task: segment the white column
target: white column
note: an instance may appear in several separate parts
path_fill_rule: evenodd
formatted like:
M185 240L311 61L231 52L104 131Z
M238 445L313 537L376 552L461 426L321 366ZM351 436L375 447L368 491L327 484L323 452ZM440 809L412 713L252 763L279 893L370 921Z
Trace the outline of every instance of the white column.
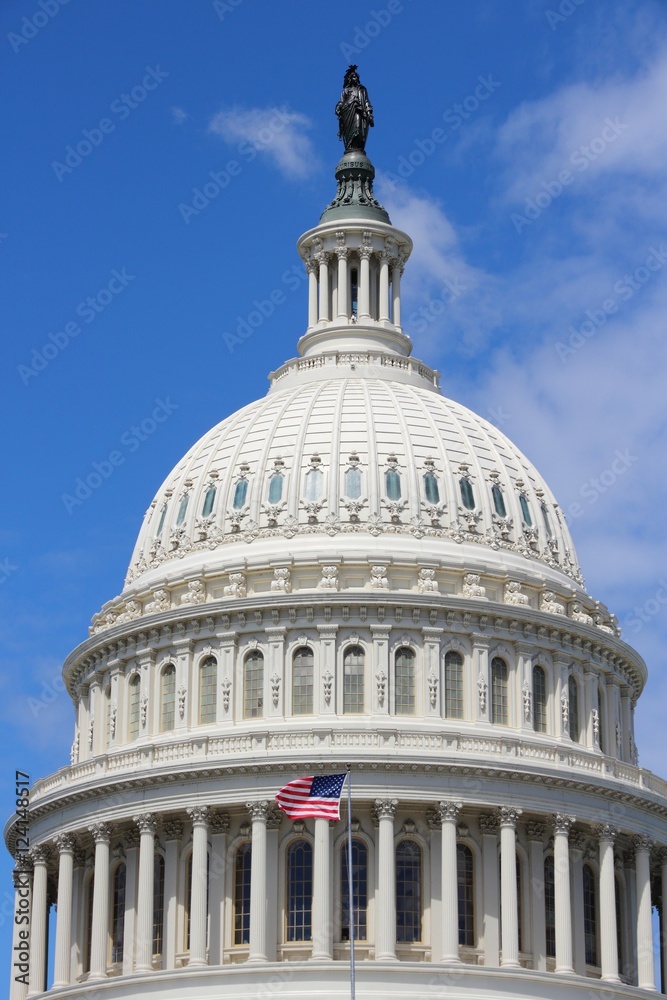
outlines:
M164 943L164 968L168 970L175 968L175 957L177 949L177 881L179 850L179 844L183 831L183 824L178 820L171 820L164 823L163 829L165 844Z
M571 882L572 900L574 955L574 970L577 975L586 976L585 950L584 915L583 882L583 858L587 843L584 835L579 832L575 832L570 835L570 848L572 855L571 864L572 878Z
M557 813L553 818L554 836L554 880L555 912L555 942L556 958L555 969L556 973L573 974L571 889L570 883L569 836L575 817Z
M329 820L322 818L315 818L315 829L313 869L312 934L313 938L312 959L327 960L333 958L333 945L331 911L330 835Z
M329 253L322 252L317 255L317 259L319 264L319 321L330 321L329 288L329 273L328 269L329 257Z
M336 247L336 252L338 263L338 320L346 322L349 320L348 303L349 291L348 284L348 260L349 250L346 246Z
M206 956L207 892L208 875L207 852L207 838L209 811L207 807L198 806L186 809L193 823L192 844L192 878L190 900L190 949L189 966L203 966L207 965Z
M610 983L620 983L618 972L618 943L616 921L616 885L614 875L614 840L618 831L607 823L600 823L594 829L600 845L600 978Z
M230 823L228 814L221 812L214 812L211 818L211 861L209 871L209 900L210 922L209 945L209 964L213 966L222 965L223 918L225 898L227 836Z
M389 256L387 252L383 251L380 258L379 295L379 302L378 317L380 322L390 322L389 309Z
M57 893L57 915L53 987L69 985L70 977L72 930L73 877L74 851L76 847L76 838L71 834L56 836L55 841L59 854L58 888Z
M31 851L31 857L33 861L33 880L30 937L30 947L29 996L44 991L46 987L47 935L47 863L51 853L49 844L34 846Z
M499 903L498 880L498 816L490 814L480 816L479 826L482 835L483 891L483 913L484 966L499 966Z
M250 900L249 955L249 961L263 962L267 960L266 948L267 901L266 894L267 874L266 870L267 852L267 821L269 806L267 801L247 803L252 822L251 873Z
M392 321L394 326L401 327L401 306L400 283L402 268L399 260L395 258L392 261Z
M310 329L316 325L318 317L318 286L317 275L318 265L315 260L309 259L306 263L306 268L308 275L308 328Z
M393 799L376 799L375 804L375 814L379 822L378 837L378 883L376 918L376 949L375 956L377 960L396 960L396 898L394 836L394 817L399 800Z
M95 843L93 902L90 969L89 979L105 978L107 974L109 931L109 848L112 828L110 823L101 822L88 827Z
M662 847L658 850L657 854L661 872L661 940L660 944L663 990L667 989L667 848Z
M154 876L154 842L157 818L155 814L150 812L135 816L134 820L140 831L137 921L136 971L152 971Z
M28 859L22 854L16 860L17 867L12 873L15 892L13 918L12 954L10 972L10 987L9 994L10 1000L24 1000L28 993L28 982L31 955L30 948L30 914L31 892L31 872ZM27 922L18 923L17 918L22 920L27 917Z
M647 836L636 836L634 840L636 869L637 903L637 953L638 987L644 989L655 990L654 974L654 965L650 876L650 852L653 842Z
M371 246L362 246L359 249L360 267L358 301L359 319L364 320L370 319L370 259L372 252Z
M459 963L458 910L458 897L456 825L462 806L462 802L439 802L439 808L442 833L441 837L442 927L442 962Z
M530 868L530 897L531 901L530 916L532 931L532 942L533 968L539 971L546 971L546 923L544 889L544 842L546 831L545 824L537 822L528 822L527 827L527 834L530 846L529 864Z
M518 968L519 940L517 883L516 872L516 823L522 811L511 807L501 807L499 811L501 862L501 909L502 931L502 954L501 965L505 967Z

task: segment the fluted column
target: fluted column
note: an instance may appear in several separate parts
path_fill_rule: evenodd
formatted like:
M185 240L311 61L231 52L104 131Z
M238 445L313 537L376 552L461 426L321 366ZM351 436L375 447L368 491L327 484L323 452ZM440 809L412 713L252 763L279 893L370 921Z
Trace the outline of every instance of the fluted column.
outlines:
M370 320L370 259L372 252L371 246L363 246L359 247L360 266L359 287L358 298L359 320Z
M310 329L316 325L318 317L318 286L317 275L318 265L315 260L309 259L306 263L306 268L308 276L308 328Z
M522 811L511 807L500 807L499 812L501 856L501 911L502 931L501 966L506 967L519 968L519 940L517 884L516 873L516 823Z
M483 914L484 966L499 966L499 904L498 881L498 816L493 814L485 814L480 817L479 824L482 837L483 887Z
M192 874L190 913L190 949L189 966L206 966L206 915L208 874L207 855L207 842L208 820L210 810L206 807L197 806L186 810L193 823Z
M55 837L56 846L59 852L59 860L57 902L57 912L54 975L53 987L67 986L70 982L72 927L73 882L74 852L77 845L76 838L68 833Z
M652 915L650 877L650 852L653 842L646 836L636 836L634 840L636 869L637 905L637 958L638 984L639 988L655 990L652 924Z
M336 250L338 265L338 280L337 285L338 297L338 320L347 322L349 317L348 308L348 298L349 294L348 285L348 262L349 248L344 246L338 246Z
M531 912L533 968L539 971L546 971L546 922L544 892L544 841L547 827L542 823L530 821L527 825L527 834L530 846L529 862L530 866Z
M392 321L394 326L401 327L401 305L400 282L402 269L400 260L394 258L392 261L392 269L391 273L392 277Z
M600 931L601 969L601 978L606 981L620 982L618 956L614 859L614 841L618 831L607 823L595 826L595 832L599 840Z
M179 842L183 833L183 823L175 818L164 823L163 828L165 847L164 942L164 969L174 969L176 964L177 906L177 880L179 849Z
M317 256L319 267L319 321L330 321L329 291L329 273L328 269L329 261L329 254L325 252L321 252Z
M462 807L461 802L439 802L439 809L442 831L441 840L442 946L442 961L451 963L459 962L458 899L456 824Z
M267 854L267 820L270 804L266 801L248 803L247 808L251 817L252 825L251 872L250 899L249 956L249 961L263 962L267 960L266 947L267 904L266 893L267 872L266 868Z
M393 799L376 799L375 804L375 814L379 822L378 839L378 903L376 921L376 960L396 960L396 895L394 841L394 817L399 800Z
M47 863L51 853L50 845L44 844L33 847L30 853L33 864L33 879L30 936L30 963L28 996L45 990L47 951Z
M569 838L570 831L575 821L575 817L557 813L553 818L554 836L554 888L555 910L555 948L556 954L555 971L559 973L572 974L574 970L573 965L572 938L572 917L570 879Z
M385 251L383 251L380 258L379 293L379 300L378 317L380 322L389 322L390 318L389 311L389 254Z
M88 827L95 844L92 927L91 938L90 979L106 978L107 973L109 913L109 848L112 828L110 823L101 822Z
M155 813L145 813L133 817L140 831L138 892L137 925L136 971L152 971L154 876L154 842L157 819Z
M313 938L312 959L331 959L333 955L333 945L331 911L330 835L329 819L316 818L315 823L312 914L313 922L312 934Z

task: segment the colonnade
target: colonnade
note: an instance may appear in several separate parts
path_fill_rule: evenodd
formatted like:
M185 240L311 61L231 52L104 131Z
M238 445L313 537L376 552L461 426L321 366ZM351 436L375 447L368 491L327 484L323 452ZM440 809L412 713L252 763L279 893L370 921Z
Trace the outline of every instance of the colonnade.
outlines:
M322 323L377 322L401 328L400 283L403 266L401 259L387 250L377 250L368 243L354 250L341 244L331 251L321 250L306 262L309 284L308 313L308 328L311 329ZM352 274L356 269L356 306Z

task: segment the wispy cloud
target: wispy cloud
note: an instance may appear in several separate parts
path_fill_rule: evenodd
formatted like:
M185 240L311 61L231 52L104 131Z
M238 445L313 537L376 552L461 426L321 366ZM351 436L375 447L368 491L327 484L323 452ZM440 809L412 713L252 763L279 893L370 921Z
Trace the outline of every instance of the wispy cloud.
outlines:
M172 119L174 124L181 125L187 120L189 116L183 108L179 106L175 106L171 108Z
M253 152L269 159L287 178L301 178L310 173L318 161L309 134L313 124L306 116L285 107L249 108L236 106L221 110L213 116L208 125L208 131L218 136L230 145L238 144L243 146L242 151L246 157Z

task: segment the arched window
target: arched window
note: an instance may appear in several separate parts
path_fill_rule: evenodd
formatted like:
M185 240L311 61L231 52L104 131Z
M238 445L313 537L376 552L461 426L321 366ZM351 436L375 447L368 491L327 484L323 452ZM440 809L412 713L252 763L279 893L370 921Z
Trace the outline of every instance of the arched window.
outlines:
M249 943L250 916L250 888L251 866L251 842L245 842L237 848L234 861L234 944L241 945Z
M166 732L174 729L175 721L175 691L176 669L173 664L169 664L162 670L161 681L161 731Z
M508 725L509 721L508 714L508 670L507 665L501 657L493 657L491 665L491 695L490 699L491 713L491 722L495 724Z
M138 738L140 725L140 693L141 683L139 673L132 674L129 684L129 739L134 740Z
M160 535L163 529L166 517L168 507L168 503L165 503L161 510L160 517L156 533L156 537Z
M475 501L472 483L468 478L461 478L459 482L461 498L463 505L466 509L473 510L475 507Z
M125 900L126 876L126 864L120 863L116 869L113 877L112 898L111 952L111 960L113 964L123 962Z
M153 939L152 952L154 956L162 956L164 940L164 900L165 878L165 862L163 857L159 852L155 852L154 857L153 909Z
M569 731L571 739L575 742L579 742L580 738L579 698L578 691L578 685L574 676L570 674L568 681L569 719Z
M94 873L91 873L86 889L86 896L84 952L83 957L83 972L90 972L92 933L94 886Z
M355 921L354 934L355 940L363 941L367 939L368 877L368 868L367 847L364 841L358 838L352 838L352 897ZM348 844L347 839L341 850L341 940L348 941L350 936L349 888L348 875Z
M351 646L345 651L343 659L344 686L343 697L343 713L348 714L358 714L364 712L364 653L362 648L358 646Z
M350 499L359 499L361 496L361 471L355 466L346 470L345 475L345 495Z
M585 863L583 867L584 924L585 954L586 965L598 966L598 921L595 876L591 867Z
M410 943L421 941L422 931L422 853L419 844L410 839L401 840L396 849L396 942Z
M463 719L463 658L459 652L450 650L445 654L445 717Z
M288 889L287 912L287 932L286 937L288 941L303 941L310 940L312 936L313 849L308 841L299 839L289 846L287 860L287 881Z
M547 696L546 675L544 669L540 666L534 666L533 671L533 730L544 734L547 730Z
M553 531L548 511L545 503L541 503L541 510L546 534L548 538L553 538Z
M473 947L475 943L474 930L474 893L473 870L473 857L471 849L467 845L457 844L457 875L459 944L465 946Z
M254 650L247 654L244 663L244 680L243 684L244 706L244 718L258 718L263 716L264 658L261 652Z
M314 671L314 658L312 650L308 647L300 647L295 652L293 656L292 685L292 710L294 715L309 715L313 713Z
M491 489L495 512L498 516L503 518L507 516L506 507L502 490L496 482Z
M415 711L415 674L414 663L415 659L413 651L406 647L401 647L396 651L395 658L395 713L402 715L413 715Z
M387 499L391 501L398 501L401 497L401 480L400 473L395 469L387 469L385 472L385 486Z
M202 516L207 517L211 515L214 506L216 494L216 486L210 486L206 492L204 499L204 502L202 510Z
M323 474L320 468L311 468L306 474L306 499L309 501L317 501L321 497L323 486Z
M208 656L202 662L199 669L199 724L209 724L216 722L217 698L217 662L214 656Z
M181 525L184 521L187 510L188 502L189 498L189 494L185 494L181 499L178 510L176 521L176 525Z
M242 509L246 502L248 486L248 479L240 479L236 484L233 499L233 509Z
M546 955L549 957L555 957L555 880L554 857L550 855L544 859L544 898L545 914L546 936Z
M439 503L440 497L438 480L436 476L433 472L426 472L423 477L426 502L435 504Z
M270 504L277 504L281 502L284 482L284 476L279 472L275 472L271 477L269 481L269 489L268 500Z
M522 492L519 496L519 500L523 519L524 523L528 526L532 526L532 518L530 510L526 496Z
M110 684L105 687L105 729L106 747L110 746L111 742L111 686Z

